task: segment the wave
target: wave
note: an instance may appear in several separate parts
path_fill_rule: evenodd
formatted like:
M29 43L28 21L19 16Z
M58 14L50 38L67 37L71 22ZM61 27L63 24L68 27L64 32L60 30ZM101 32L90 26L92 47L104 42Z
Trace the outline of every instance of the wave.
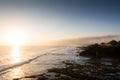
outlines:
M41 57L49 54L55 51L60 50L65 48L56 48L58 49L54 49L47 52L41 55L35 57L22 62L16 64L10 65L5 65L1 67L5 67L1 69L0 72L0 76L9 72L8 70L18 67L23 65L28 64L33 61ZM6 66L7 66L7 67L6 68Z

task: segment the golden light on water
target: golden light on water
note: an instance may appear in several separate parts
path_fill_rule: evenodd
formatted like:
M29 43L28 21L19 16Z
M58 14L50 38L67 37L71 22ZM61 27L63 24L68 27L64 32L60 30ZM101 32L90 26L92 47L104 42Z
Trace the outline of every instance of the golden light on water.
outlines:
M16 64L21 62L22 56L20 52L20 46L14 46L12 50L11 57L12 64ZM10 74L11 78L19 78L24 75L23 71L20 67L18 68L13 69L11 73Z
M19 46L14 46L12 54L12 61L13 63L17 63L21 61L21 57L20 50Z
M24 76L24 72L20 67L18 68L13 69L12 73L9 75L13 78L19 78L23 76Z

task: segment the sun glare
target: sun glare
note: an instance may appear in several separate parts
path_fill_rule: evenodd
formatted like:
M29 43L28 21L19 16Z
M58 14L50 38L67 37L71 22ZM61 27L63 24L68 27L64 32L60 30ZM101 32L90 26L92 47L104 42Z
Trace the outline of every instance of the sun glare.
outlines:
M21 56L19 46L14 46L13 48L12 57L13 63L17 63L20 62Z
M15 46L19 46L25 44L27 40L27 37L25 33L21 31L17 30L13 30L15 31L8 32L7 37L6 35L8 44Z

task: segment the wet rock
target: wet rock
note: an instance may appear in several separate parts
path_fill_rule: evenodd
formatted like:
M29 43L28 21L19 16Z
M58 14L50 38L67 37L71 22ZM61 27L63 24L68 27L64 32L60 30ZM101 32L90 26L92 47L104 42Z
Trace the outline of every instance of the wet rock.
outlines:
M42 76L41 76L36 80L46 80L47 78L48 77Z
M18 78L13 78L15 79L11 79L14 80L21 80Z

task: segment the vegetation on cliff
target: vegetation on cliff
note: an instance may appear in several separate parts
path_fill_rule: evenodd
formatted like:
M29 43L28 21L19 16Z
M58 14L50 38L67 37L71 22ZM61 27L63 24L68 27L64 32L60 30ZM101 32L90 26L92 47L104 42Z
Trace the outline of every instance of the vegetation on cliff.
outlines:
M82 50L84 51L80 52L78 51L80 56L82 56L94 58L116 58L120 59L120 41L117 41L113 40L107 43L103 43L97 44L98 43L90 45L86 47L82 47ZM79 51L79 47L81 49L79 46L78 49Z

